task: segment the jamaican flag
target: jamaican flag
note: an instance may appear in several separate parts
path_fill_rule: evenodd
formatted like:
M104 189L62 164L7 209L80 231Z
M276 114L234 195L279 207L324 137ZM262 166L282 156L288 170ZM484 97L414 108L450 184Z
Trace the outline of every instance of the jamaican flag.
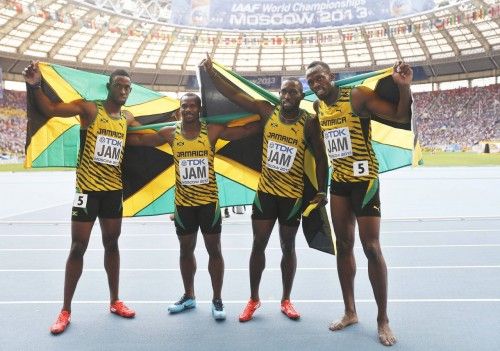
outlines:
M34 99L33 91L28 86L27 93L27 114L28 118L25 168L59 167L76 167L80 139L79 135L80 127L79 117L65 118L56 117L48 119L36 106ZM39 67L42 74L42 89L49 99L55 102L68 102L81 99L88 100L105 100L107 96L106 84L109 80L109 76L87 72L53 64L39 63ZM179 102L133 83L131 93L124 108L132 113L141 124L158 123L170 120L179 106Z
M375 115L371 115L372 139L372 143L379 165L379 174L403 167L413 165L419 165L422 161L422 153L415 132L414 118L408 123L403 124L387 121ZM399 91L392 78L393 68L387 68L335 81L335 85L341 87L347 87L364 86L373 90L383 99L396 104L399 100ZM311 91L307 91L303 104L305 109L313 110L313 103L317 98L315 94ZM412 107L408 113L412 115Z
M80 140L80 124L78 116L67 118L54 117L49 119L36 107L33 92L28 87L27 102L28 125L27 130L25 167L30 168L57 167L76 167ZM126 147L123 166L124 170L124 215L129 216L140 215L142 210L147 214L166 213L165 209L157 208L155 200L160 199L173 176L173 160L168 148L162 146L157 148ZM42 90L53 102L68 102L80 99L89 100L105 100L107 96L106 84L109 80L108 76L87 72L53 64L39 63L42 76ZM179 101L162 95L133 83L132 89L124 109L130 111L141 124L152 126L143 132L148 132L170 120L175 120L175 113L179 107Z
M404 124L391 123L372 115L372 142L379 164L380 173L418 163L421 159L421 154L417 139L412 130L412 123ZM310 201L319 190L316 180L316 167L313 153L308 149L306 153L304 169L303 219L302 224L304 233L310 247L329 253L335 254L335 236L331 230L325 208L311 210L308 205ZM218 158L224 157L225 166L231 166L226 170L219 169L224 175L249 190L256 189L257 180L255 176L259 174L261 165L262 149L262 136L250 138L246 140L233 141L218 151ZM224 97L216 90L207 74L200 68L198 77L200 84L204 115L208 120L220 121L226 123L232 121L252 121L259 118L242 109ZM335 84L342 87L363 85L377 92L380 97L394 103L399 102L399 91L392 79L392 68L371 72L335 82ZM213 61L213 67L223 79L241 92L257 100L265 100L276 106L279 102L279 98L255 84ZM313 102L318 98L309 90L300 106L314 115ZM245 175L236 180L229 171L243 174L238 170L243 170ZM245 176L250 174L254 176Z
M173 200L175 179L172 152L168 144L154 148L148 147L126 146L123 163L124 199L124 216L158 215L173 212ZM252 204L260 172L262 152L262 134L240 140L231 142L220 140L216 146L215 168L219 189L219 198L221 207ZM79 117L46 119L36 107L32 93L28 88L28 128L26 144L26 167L75 167L79 146ZM40 68L43 76L42 89L52 101L68 102L78 99L94 100L105 99L107 95L106 84L109 77L42 62ZM372 126L373 143L379 162L381 172L409 165L418 147L410 125L396 126L374 118ZM129 110L143 126L128 129L133 133L152 133L169 124L179 106L179 102L135 84L124 109ZM231 125L243 125L260 118L238 107L219 94L204 71L200 69L198 77L200 84L203 106L203 115L208 123L221 123ZM331 232L325 208L311 211L308 217L304 217L303 228L310 246L334 254L334 238ZM385 98L397 100L397 90L390 77L392 68L336 82L338 84L367 85ZM269 101L273 105L279 104L279 98L215 62L214 67L222 77L246 94L255 98ZM304 206L305 211L309 199L318 191L315 176L314 156L308 150L306 154ZM302 103L303 108L313 113L312 104L316 97L309 92Z
M232 141L218 151L218 158L224 160L224 168L218 168L216 162L215 166L218 173L252 192L250 204L253 200L253 194L257 187L262 161L262 134L241 140ZM200 68L198 77L200 85L204 116L207 116L207 121L218 121L226 123L243 123L256 120L260 118L240 108L219 93L204 70ZM309 245L314 248L331 254L335 253L335 244L325 207L308 212L306 217L305 214L302 221L303 230ZM265 100L275 106L279 105L280 101L278 97L246 79L231 71L214 61L213 66L220 77L242 93L257 100ZM312 150L307 148L305 156L304 175L303 212L307 209L309 202L319 190L316 178L316 167ZM325 169L325 176L329 170Z

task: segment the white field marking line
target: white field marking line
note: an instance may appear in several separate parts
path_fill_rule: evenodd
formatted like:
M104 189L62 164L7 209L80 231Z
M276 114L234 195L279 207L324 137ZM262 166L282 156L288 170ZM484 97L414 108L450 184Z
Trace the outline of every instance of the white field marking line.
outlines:
M381 235L386 234L414 234L437 233L470 233L493 232L500 232L500 229L458 229L454 230L453 229L449 230L412 230L390 231L381 231ZM63 234L0 234L0 237L66 237L70 239L70 232ZM131 234L123 233L119 238L132 237L158 237L173 238L177 239L173 233L146 234ZM222 233L222 237L232 237L251 236L250 232L247 234L238 234ZM101 236L101 233L91 233L94 235Z
M411 222L434 221L448 221L481 220L499 220L500 216L447 216L445 217L411 217L389 218L383 218L381 222ZM10 225L17 224L51 224L55 225L62 224L71 224L71 221L65 220L55 221L57 220L49 220L45 221L41 220L11 220L5 219L12 216L10 214L9 216L0 218L0 224L6 224ZM154 224L160 224L173 223L169 220L154 220L142 221L140 220L128 221L124 218L123 224L137 224L141 225ZM237 220L229 220L225 225L247 223L251 222L251 218L244 218Z
M442 266L398 266L386 267L390 270L408 270L447 269L499 269L500 265L467 265L455 266L446 265ZM121 268L120 272L178 272L180 268ZM36 272L65 272L64 268L60 269L0 269L0 273L7 273L11 272L15 273ZM299 271L333 271L337 269L336 267L302 267L296 269ZM90 268L86 269L84 268L83 272L105 272L104 268ZM248 272L248 268L225 268L225 271L232 271L239 272L241 271ZM266 271L281 271L281 268L275 267L277 268L266 268ZM197 271L208 271L208 268L198 268ZM367 267L357 267L358 270L367 270Z
M475 299L457 298L445 298L443 299L388 299L388 303L471 303L500 302L500 298L479 298ZM0 305L18 305L41 304L62 304L62 301L54 300L19 300L15 301L0 301ZM127 304L170 304L176 302L175 300L126 300ZM337 299L309 300L294 299L293 303L301 303L305 304L310 303L343 303L343 300ZM102 304L106 305L109 304L109 300L76 300L71 302L74 304ZM224 304L246 304L249 300L223 300ZM356 303L375 303L375 299L356 299ZM261 303L265 304L270 303L276 304L281 302L281 300L268 299L270 300L261 300ZM207 300L197 300L196 302L200 304L209 304L213 301Z
M500 244L452 244L448 245L444 244L432 245L382 245L383 248L467 248L478 247L482 248L489 247L500 247ZM69 251L69 248L1 248L0 252L52 252ZM179 251L179 247L175 248L120 248L120 252L174 252ZM226 247L222 246L222 251L250 251L252 247ZM98 252L103 252L104 248L89 248L85 251ZM269 247L265 250L277 251L281 251L281 247ZM307 250L312 249L309 247L296 247L295 250ZM205 250L201 248L197 248L194 252L205 252ZM354 249L362 249L362 246L355 246Z
M43 207L32 210L28 210L19 212L12 214L10 214L7 216L0 217L0 223L4 222L5 219L11 217L13 217L25 214L41 211L57 207L65 205L69 205L68 206L72 203L71 202L65 202L53 205ZM8 219L7 222L9 222Z

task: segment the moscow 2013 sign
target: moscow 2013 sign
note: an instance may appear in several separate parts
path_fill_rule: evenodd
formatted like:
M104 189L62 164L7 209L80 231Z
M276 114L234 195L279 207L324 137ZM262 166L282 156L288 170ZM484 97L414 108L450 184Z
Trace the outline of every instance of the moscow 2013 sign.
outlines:
M248 30L281 30L332 27L379 21L413 14L430 10L436 7L435 0L310 0L294 1L272 0L172 0L172 11L171 24L208 28Z

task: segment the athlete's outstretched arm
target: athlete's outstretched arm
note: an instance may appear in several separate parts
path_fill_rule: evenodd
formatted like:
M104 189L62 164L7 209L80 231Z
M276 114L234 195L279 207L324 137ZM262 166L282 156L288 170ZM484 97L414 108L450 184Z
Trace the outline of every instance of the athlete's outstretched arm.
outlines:
M373 91L365 87L358 87L352 90L352 102L355 112L361 116L366 116L371 113L388 120L401 123L406 123L410 121L409 111L411 102L411 94L410 87L413 77L413 72L410 66L403 62L399 61L394 66L394 70L392 77L399 90L399 103L396 105L382 99Z
M83 119L82 125L88 124L97 114L97 108L94 103L89 102L82 100L77 100L67 103L56 103L51 101L44 93L41 88L41 82L42 76L39 67L38 61L33 61L23 70L23 75L25 80L34 91L34 95L37 106L45 116L50 117L56 116L61 117L72 117L78 115Z
M211 79L218 91L227 98L247 111L260 115L262 119L267 119L275 108L268 102L263 100L257 100L245 94L228 83L217 73L213 67L212 61L209 55L207 53L207 58L203 60L200 64L205 70Z
M242 126L230 127L226 125L210 124L207 127L210 140L211 144L214 145L218 139L223 139L228 141L241 139L258 133L263 131L264 122L263 124L261 119L260 121L255 121Z
M142 146L159 146L167 143L171 145L174 139L175 135L175 126L169 126L161 129L158 132L149 134L131 133L127 133L127 137L126 142L127 145Z
M307 120L305 133L307 142L313 150L316 166L316 175L318 186L318 193L311 201L311 203L317 203L321 206L327 205L326 187L328 163L327 157L319 120L317 117L312 117Z

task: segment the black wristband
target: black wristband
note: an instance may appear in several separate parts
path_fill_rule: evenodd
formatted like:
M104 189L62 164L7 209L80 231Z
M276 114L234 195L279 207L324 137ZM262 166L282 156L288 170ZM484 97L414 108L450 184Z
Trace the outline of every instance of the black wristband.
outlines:
M37 89L41 88L41 81L38 82L34 84L27 83L28 87L32 89Z

